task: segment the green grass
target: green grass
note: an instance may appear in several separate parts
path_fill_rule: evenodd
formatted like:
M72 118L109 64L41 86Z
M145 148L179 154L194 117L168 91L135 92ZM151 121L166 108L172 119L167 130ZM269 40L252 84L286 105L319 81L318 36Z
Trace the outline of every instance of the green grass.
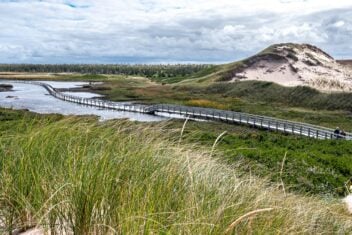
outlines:
M250 175L239 176L237 170L217 161L203 147L170 141L181 131L177 129L172 131L163 124L140 124L123 121L99 123L94 118L81 118L53 116L41 116L23 112L1 110L0 137L0 232L11 234L12 229L34 226L53 232L61 233L65 232L77 234L222 234L226 231L235 234L251 233L258 234L264 233L268 234L287 233L315 234L348 233L352 228L352 224L349 216L339 201L331 200L322 200L316 197L301 196L283 192L274 185L270 186L267 181ZM252 216L246 216L231 226L233 222L250 212L254 212ZM169 137L164 133L171 132ZM263 212L257 209L268 209Z
M220 104L213 107L215 108L220 107L230 110L255 114L275 117L289 120L314 124L332 128L339 127L348 131L352 131L352 125L351 112L352 108L350 100L352 99L351 93L331 93L333 94L322 93L307 87L285 87L271 83L254 81L238 82L232 84L224 83L214 83L210 85L192 85L181 83L173 85L162 85L148 82L147 80L139 80L128 78L112 81L107 84L111 89L98 92L106 96L106 99L117 101L136 100L146 103L170 103L186 105L194 103L192 100L203 100L207 108L209 103Z
M184 134L185 142L201 145L209 148L221 133L226 132L217 145L217 149L221 151L219 159L230 165L241 162L241 168L246 174L250 171L259 177L268 177L272 182L279 183L282 179L285 184L288 191L297 192L304 194L311 194L333 197L346 195L345 183L352 175L352 142L348 141L328 140L319 140L253 129L247 127L232 125L221 123L207 123L189 122L186 127ZM183 126L182 122L174 122L170 128ZM283 159L286 154L284 172L280 175Z
M203 100L207 108L209 103L220 104L213 107L224 107L229 110L244 112L275 117L294 121L305 122L332 128L339 127L348 131L352 131L351 106L352 93L323 93L308 87L284 87L270 82L247 81L231 83L213 82L206 77L216 76L222 71L241 64L241 61L236 63L222 66L213 66L199 72L199 79L191 75L187 81L179 82L171 85L153 82L146 78L117 75L58 75L51 77L43 77L43 79L84 81L103 81L104 85L93 85L93 91L105 95L107 99L115 101L139 101L145 103L170 103L186 105L194 103L192 100ZM198 82L205 77L208 82Z
M106 75L92 74L86 74L82 75L78 74L79 75L67 76L66 75L66 79L78 80L80 81L85 80L83 81L88 80L98 81L103 80L107 80L107 76Z
M269 104L277 104L281 106L294 107L302 107L317 110L352 110L352 105L349 101L352 97L352 93L322 93L312 88L300 86L296 87L285 87L269 82L247 81L243 82L237 82L233 84L226 84L222 83L211 85L213 86L208 87L208 93L213 93L217 94L221 93L225 96L238 97L254 102L260 101Z

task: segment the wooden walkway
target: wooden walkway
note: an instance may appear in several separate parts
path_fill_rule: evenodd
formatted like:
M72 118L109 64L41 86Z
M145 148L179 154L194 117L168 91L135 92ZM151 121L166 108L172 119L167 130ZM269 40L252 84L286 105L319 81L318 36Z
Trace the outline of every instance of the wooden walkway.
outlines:
M122 111L135 112L156 115L161 115L166 113L171 114L178 115L182 118L187 118L217 121L229 123L249 125L253 127L303 136L319 139L341 139L352 140L352 133L346 133L346 136L336 135L333 129L303 123L295 122L269 117L238 112L228 111L215 109L165 104L150 105L130 104L123 104L115 102L101 100L88 98L83 98L75 96L63 94L48 84L42 82L26 81L16 81L18 82L42 86L53 96L61 100L75 103L85 105Z

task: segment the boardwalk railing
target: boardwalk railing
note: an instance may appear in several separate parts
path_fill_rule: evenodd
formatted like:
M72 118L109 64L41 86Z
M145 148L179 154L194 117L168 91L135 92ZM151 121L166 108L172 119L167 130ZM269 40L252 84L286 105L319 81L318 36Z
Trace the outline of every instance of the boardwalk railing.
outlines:
M53 96L62 100L79 104L122 111L135 112L156 115L161 115L164 113L179 115L182 119L187 117L195 119L209 120L248 125L258 128L276 131L319 139L341 139L352 140L352 133L346 133L345 135L335 134L333 129L323 127L304 123L288 121L286 120L269 117L238 112L228 111L215 109L166 104L149 105L133 104L126 104L89 98L85 98L64 94L58 91L48 84L42 82L26 81L16 81L18 82L42 86Z
M352 140L352 133L346 133L346 135L334 134L334 130L327 128L319 126L303 123L290 121L269 117L245 113L221 110L205 108L191 107L187 106L171 105L159 104L161 105L155 105L150 109L156 110L156 112L162 112L182 115L187 116L193 118L218 121L230 123L244 124L252 126L258 128L272 130L292 134L310 137L320 139L335 139L339 138L343 139Z

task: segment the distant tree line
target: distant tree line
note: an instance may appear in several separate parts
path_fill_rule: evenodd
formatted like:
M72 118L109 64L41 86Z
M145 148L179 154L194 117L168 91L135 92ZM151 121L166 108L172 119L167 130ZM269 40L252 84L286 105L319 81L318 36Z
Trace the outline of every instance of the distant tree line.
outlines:
M120 64L116 65L94 64L93 65L87 64L0 64L0 72L30 72L41 73L39 72L48 73L71 73L94 74L113 74L130 75L143 76L151 78L157 78L180 77L191 75L206 69L212 68L215 65L193 64L187 64L165 65L130 65Z

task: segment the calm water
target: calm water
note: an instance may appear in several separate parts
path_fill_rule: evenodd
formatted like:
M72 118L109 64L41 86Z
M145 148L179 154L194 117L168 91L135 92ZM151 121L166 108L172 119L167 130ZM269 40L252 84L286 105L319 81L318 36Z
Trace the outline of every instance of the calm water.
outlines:
M103 97L103 96L98 94L87 92L61 92L62 94L75 96L85 98L96 98Z
M16 83L9 81L0 80L0 84L9 84L13 85L13 91L5 92L0 92L0 107L18 109L27 109L31 111L44 114L55 113L66 115L95 115L100 117L100 120L119 119L126 118L137 121L158 121L165 120L168 118L136 113L102 109L95 107L89 107L73 103L66 102L55 98L49 95L47 91L43 87L35 85ZM45 83L49 84L55 88L70 88L79 87L89 83L79 82L59 82L45 81ZM101 97L100 95L86 92L65 92L65 94L70 94L86 98Z

